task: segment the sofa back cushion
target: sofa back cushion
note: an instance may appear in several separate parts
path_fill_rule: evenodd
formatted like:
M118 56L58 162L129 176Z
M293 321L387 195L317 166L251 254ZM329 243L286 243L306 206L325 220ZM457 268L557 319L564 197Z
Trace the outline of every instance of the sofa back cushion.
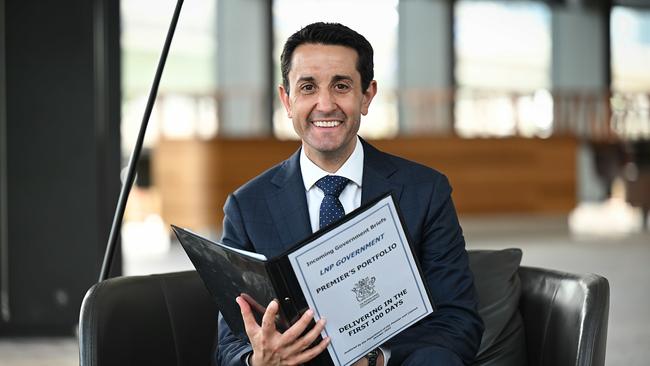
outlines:
M476 360L475 365L496 365L503 366L514 365L521 366L527 363L525 336L523 320L519 310L519 302L521 294L521 284L518 271L522 256L521 249L512 248L501 250L469 250L470 267L473 273L479 299L479 313L485 323L485 330Z

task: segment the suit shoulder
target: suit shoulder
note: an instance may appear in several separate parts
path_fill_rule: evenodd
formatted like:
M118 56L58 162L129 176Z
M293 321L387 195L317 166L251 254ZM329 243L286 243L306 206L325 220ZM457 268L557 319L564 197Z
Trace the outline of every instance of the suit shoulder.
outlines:
M263 196L266 189L271 183L273 178L274 178L287 162L288 161L283 161L270 168L251 179L238 188L232 194L240 198L245 197L250 197Z
M398 174L403 180L414 183L437 183L441 182L448 183L448 179L444 173L436 169L408 159L387 153L384 153L386 157L397 169L396 174Z
M423 165L423 164L380 150L372 144L362 140L364 147L365 157L372 166L381 171L391 174L397 174L397 178L403 178L415 182L433 182L441 180L446 180L446 176L438 170L432 167ZM388 173L393 169L393 173Z

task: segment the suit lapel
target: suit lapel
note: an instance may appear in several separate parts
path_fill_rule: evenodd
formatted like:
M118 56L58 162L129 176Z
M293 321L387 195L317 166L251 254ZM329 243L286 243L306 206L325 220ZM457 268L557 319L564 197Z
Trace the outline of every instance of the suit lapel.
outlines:
M299 163L300 149L286 160L271 181L275 189L267 195L267 200L273 221L281 241L281 251L290 247L312 234L303 181ZM391 176L397 171L397 167L389 161L389 155L379 151L362 139L364 151L364 160L362 190L362 205L388 191L393 192L398 202L402 191L402 184L391 181Z
M398 202L403 188L402 184L393 182L390 178L397 170L396 166L390 162L388 154L381 152L363 140L361 139L364 149L364 166L362 188L362 204L364 204L380 195L390 191L394 194Z
M300 149L289 158L285 161L276 175L272 178L271 182L276 190L267 196L267 202L276 228L281 241L282 249L287 249L312 234L304 187L299 162Z

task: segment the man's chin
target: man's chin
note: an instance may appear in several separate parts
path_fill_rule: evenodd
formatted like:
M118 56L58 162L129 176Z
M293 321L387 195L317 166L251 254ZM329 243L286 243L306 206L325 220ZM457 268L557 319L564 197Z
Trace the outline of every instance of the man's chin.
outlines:
M338 155L342 149L341 148L340 146L316 146L313 150L314 150L314 152L322 156L331 156Z
M322 144L315 146L310 146L313 153L317 154L321 158L338 160L344 155L348 155L352 152L347 147L342 144L332 144L328 145Z

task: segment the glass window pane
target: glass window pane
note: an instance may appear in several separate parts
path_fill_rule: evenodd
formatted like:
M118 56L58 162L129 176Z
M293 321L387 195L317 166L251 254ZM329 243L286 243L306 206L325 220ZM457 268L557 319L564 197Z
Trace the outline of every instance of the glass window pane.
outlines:
M613 8L611 15L612 85L614 90L623 91L650 91L650 10L641 10L622 7L618 6Z
M456 130L462 136L548 135L551 123L552 102L548 90L550 86L551 37L550 32L550 11L547 5L535 2L511 2L462 0L457 2L455 8L455 37L456 66L455 71L458 88L456 96Z
M150 121L144 146L151 147L159 135L172 138L211 137L216 133L215 71L216 53L216 5L214 1L206 0L197 0L184 3L171 46L159 88L158 95ZM122 143L124 156L128 157L135 142L148 96L176 3L176 0L128 0L121 3L122 92Z
M619 6L613 8L611 15L611 48L612 70L612 87L613 91L612 104L612 127L621 137L631 139L650 138L650 10L628 8Z

